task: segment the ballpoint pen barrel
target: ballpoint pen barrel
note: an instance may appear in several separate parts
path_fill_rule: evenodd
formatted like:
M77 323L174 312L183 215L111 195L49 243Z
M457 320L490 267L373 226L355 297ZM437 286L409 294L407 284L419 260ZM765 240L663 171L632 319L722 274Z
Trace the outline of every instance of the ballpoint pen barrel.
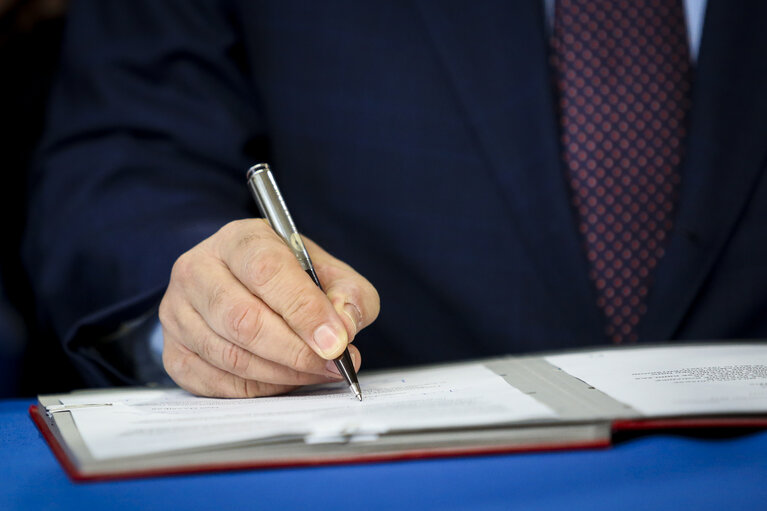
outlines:
M261 213L273 229L289 246L304 270L314 272L309 256L277 185L267 164L258 164L248 171L247 178L249 186Z
M306 272L320 289L322 288L309 256L270 170L268 165L262 163L251 167L247 174L248 185L261 212L275 232L283 239ZM361 392L352 361L348 349L345 349L342 355L334 360L335 364L341 375L357 398L361 401Z

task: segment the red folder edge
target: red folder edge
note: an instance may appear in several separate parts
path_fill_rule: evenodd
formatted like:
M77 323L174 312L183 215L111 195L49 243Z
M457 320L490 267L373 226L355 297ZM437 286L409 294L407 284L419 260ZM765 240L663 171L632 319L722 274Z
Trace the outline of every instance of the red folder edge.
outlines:
M72 481L81 482L109 481L123 479L134 479L150 477L254 469L264 469L371 463L422 459L455 457L496 455L514 453L592 449L607 448L611 445L609 440L599 440L588 442L580 442L564 445L559 444L555 445L543 444L520 446L477 448L454 448L419 450L410 450L401 453L369 454L335 460L308 458L269 462L253 462L202 464L175 468L142 470L93 474L83 474L68 456L51 431L38 406L33 404L29 408L30 416L64 470ZM764 423L767 427L767 418Z
M613 421L611 430L614 432L655 430L722 428L732 429L739 428L767 428L767 417L685 417L679 418L637 419L622 419Z

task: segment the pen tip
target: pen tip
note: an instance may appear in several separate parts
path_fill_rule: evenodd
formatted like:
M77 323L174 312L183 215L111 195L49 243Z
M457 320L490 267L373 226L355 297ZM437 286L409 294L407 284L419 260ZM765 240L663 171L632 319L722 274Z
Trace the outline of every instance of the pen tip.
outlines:
M355 382L356 383L352 383L350 387L357 398L361 403L362 400L362 395L361 390L359 384Z

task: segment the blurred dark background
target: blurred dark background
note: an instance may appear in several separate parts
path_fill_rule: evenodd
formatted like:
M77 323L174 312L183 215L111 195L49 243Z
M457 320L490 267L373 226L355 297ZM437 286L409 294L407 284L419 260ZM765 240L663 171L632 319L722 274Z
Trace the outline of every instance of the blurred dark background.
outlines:
M45 318L39 317L34 308L26 271L21 265L19 249L25 223L28 170L44 126L46 100L56 68L62 31L66 18L68 0L0 0L0 110L2 117L0 128L0 167L2 171L1 197L0 201L3 239L0 251L0 397L31 396L40 393L65 391L82 385L59 344L45 327Z

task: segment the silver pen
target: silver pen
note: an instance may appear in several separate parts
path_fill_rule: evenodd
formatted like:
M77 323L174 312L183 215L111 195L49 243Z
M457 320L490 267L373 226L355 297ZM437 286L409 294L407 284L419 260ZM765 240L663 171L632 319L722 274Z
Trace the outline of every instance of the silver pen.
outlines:
M262 214L277 234L283 239L299 262L302 267L320 289L322 288L310 258L274 179L268 164L261 163L249 168L247 175L248 185ZM359 384L348 349L345 349L342 355L334 360L335 365L357 398L361 401L362 396Z

